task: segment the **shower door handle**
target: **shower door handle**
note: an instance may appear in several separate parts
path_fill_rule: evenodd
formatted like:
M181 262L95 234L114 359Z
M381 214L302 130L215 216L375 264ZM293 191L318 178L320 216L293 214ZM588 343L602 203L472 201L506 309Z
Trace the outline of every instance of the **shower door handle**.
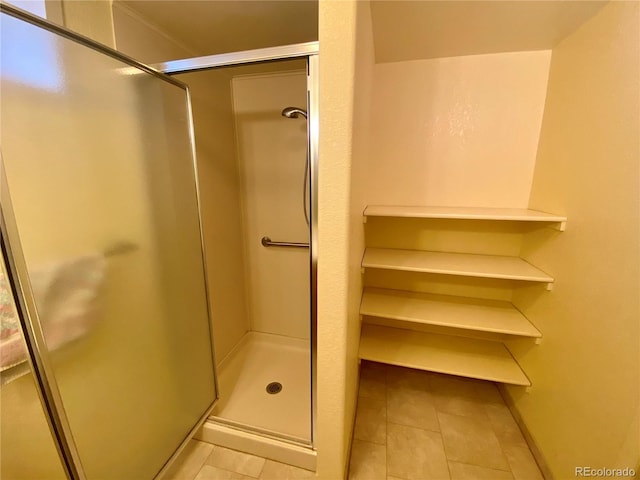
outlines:
M265 236L266 237L262 237L261 242L264 247L282 247L305 248L309 248L309 243L283 242L276 242L272 241L269 237Z

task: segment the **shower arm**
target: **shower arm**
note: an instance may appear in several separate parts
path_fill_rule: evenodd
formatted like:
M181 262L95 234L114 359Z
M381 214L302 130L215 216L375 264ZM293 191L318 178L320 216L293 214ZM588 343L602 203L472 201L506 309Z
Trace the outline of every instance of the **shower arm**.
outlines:
M305 248L309 248L309 243L285 242L276 242L272 241L269 237L266 236L261 239L262 246L267 247L282 247Z

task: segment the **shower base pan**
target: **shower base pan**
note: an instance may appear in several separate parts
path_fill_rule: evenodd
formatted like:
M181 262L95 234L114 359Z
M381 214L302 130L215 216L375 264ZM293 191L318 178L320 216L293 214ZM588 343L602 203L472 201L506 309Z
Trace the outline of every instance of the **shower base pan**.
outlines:
M311 448L254 433L237 428L230 427L218 422L215 418L209 418L195 436L196 439L235 450L270 459L283 463L312 471L316 471L316 451Z
M205 441L269 458L315 471L315 453L311 448L310 348L307 340L249 331L218 367L219 401L198 437Z

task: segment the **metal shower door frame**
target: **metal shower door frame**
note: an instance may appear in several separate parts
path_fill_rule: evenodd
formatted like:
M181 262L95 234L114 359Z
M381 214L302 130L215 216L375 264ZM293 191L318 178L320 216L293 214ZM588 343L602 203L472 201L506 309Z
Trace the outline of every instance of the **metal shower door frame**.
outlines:
M164 74L171 75L189 73L223 67L247 65L256 63L307 58L307 92L308 124L307 128L308 140L307 145L310 162L310 206L311 214L309 230L310 270L310 317L311 369L311 447L315 449L315 433L317 422L317 279L318 253L318 191L319 133L319 41L303 43L190 58L155 64L151 66Z

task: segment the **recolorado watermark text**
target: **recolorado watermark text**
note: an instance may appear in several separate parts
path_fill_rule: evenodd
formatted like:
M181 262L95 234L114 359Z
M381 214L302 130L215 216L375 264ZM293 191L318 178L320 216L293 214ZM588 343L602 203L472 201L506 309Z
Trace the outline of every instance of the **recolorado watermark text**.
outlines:
M634 477L636 473L634 469L629 467L625 468L597 468L586 466L575 467L575 477L618 477L620 478L625 477Z

